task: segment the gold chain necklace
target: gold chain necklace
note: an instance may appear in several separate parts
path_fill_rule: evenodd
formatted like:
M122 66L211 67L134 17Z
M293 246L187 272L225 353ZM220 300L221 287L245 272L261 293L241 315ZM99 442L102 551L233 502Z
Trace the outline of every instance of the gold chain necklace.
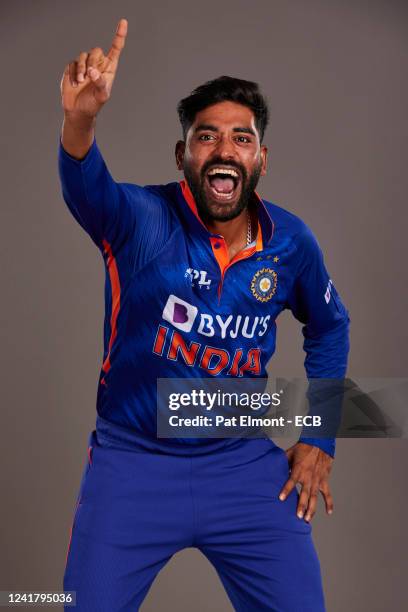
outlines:
M246 240L247 240L246 244L247 246L251 244L252 242L252 227L251 218L248 209L247 210L247 236Z

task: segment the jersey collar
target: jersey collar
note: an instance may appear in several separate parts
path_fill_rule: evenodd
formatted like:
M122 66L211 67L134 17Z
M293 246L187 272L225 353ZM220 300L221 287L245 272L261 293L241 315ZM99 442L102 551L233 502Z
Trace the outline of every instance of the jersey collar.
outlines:
M256 191L253 191L256 199L258 216L258 227L255 251L261 251L265 246L270 244L274 231L274 223L268 212L262 199ZM184 179L179 182L183 197L189 208L201 226L206 232L209 237L215 237L215 235L210 232L202 221L198 213L196 203L192 193L186 180Z

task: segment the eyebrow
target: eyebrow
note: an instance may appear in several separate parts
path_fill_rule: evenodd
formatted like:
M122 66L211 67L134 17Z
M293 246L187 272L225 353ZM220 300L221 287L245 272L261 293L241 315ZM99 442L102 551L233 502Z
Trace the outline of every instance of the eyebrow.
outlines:
M219 130L216 126L209 124L200 124L195 128L194 132L205 131L211 131L218 132ZM256 135L253 129L248 127L234 127L232 132L239 133L245 133L250 134L254 136L256 136Z

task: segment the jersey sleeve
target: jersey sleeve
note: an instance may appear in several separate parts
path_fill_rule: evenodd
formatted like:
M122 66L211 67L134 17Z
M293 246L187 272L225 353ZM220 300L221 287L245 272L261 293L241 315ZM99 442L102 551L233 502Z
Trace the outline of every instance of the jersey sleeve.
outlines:
M63 197L70 211L74 217L103 253L107 242L114 252L118 253L130 240L137 256L137 264L142 265L152 249L165 240L169 229L169 217L168 212L161 199L147 188L128 183L119 183L112 178L96 142L95 138L84 159L76 160L66 152L60 140L59 145L58 165Z
M102 250L104 240L116 246L125 239L132 231L135 223L134 214L126 192L111 176L103 159L95 139L83 160L78 160L69 155L64 149L60 139L58 162L60 178L63 196L68 208L76 220L88 234L96 245Z
M297 320L304 324L302 330L304 338L303 348L306 354L304 365L308 379L333 379L333 389L338 389L346 374L349 349L349 326L350 322L349 313L342 302L325 266L323 255L320 246L310 229L305 225L298 236L298 248L299 262L296 277L288 301L288 306ZM313 438L302 435L298 441L317 446L333 457L335 452L335 438ZM332 404L333 409L340 411L342 397L338 395ZM332 417L338 421L338 413Z

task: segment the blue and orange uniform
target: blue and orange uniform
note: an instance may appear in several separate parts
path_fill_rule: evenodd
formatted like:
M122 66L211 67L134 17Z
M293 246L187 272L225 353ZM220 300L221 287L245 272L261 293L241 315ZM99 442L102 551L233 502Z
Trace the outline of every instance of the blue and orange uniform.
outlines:
M266 366L275 350L277 316L288 308L303 325L306 375L310 378L344 378L347 364L349 316L326 269L320 247L308 226L299 217L253 194L258 221L257 238L230 261L224 237L210 232L200 219L187 181L143 187L113 180L95 141L83 160L76 160L59 147L59 169L64 199L74 217L101 251L106 270L105 291L104 352L98 384L96 429L90 435L88 458L78 496L63 588L76 591L79 610L137 610L158 571L175 552L191 545L200 549L214 565L236 610L324 611L318 559L312 545L310 524L296 518L297 493L294 489L286 502L278 501L278 494L289 474L286 454L270 440L219 439L161 440L156 436L156 383L158 378L267 377ZM334 439L300 439L334 456Z

